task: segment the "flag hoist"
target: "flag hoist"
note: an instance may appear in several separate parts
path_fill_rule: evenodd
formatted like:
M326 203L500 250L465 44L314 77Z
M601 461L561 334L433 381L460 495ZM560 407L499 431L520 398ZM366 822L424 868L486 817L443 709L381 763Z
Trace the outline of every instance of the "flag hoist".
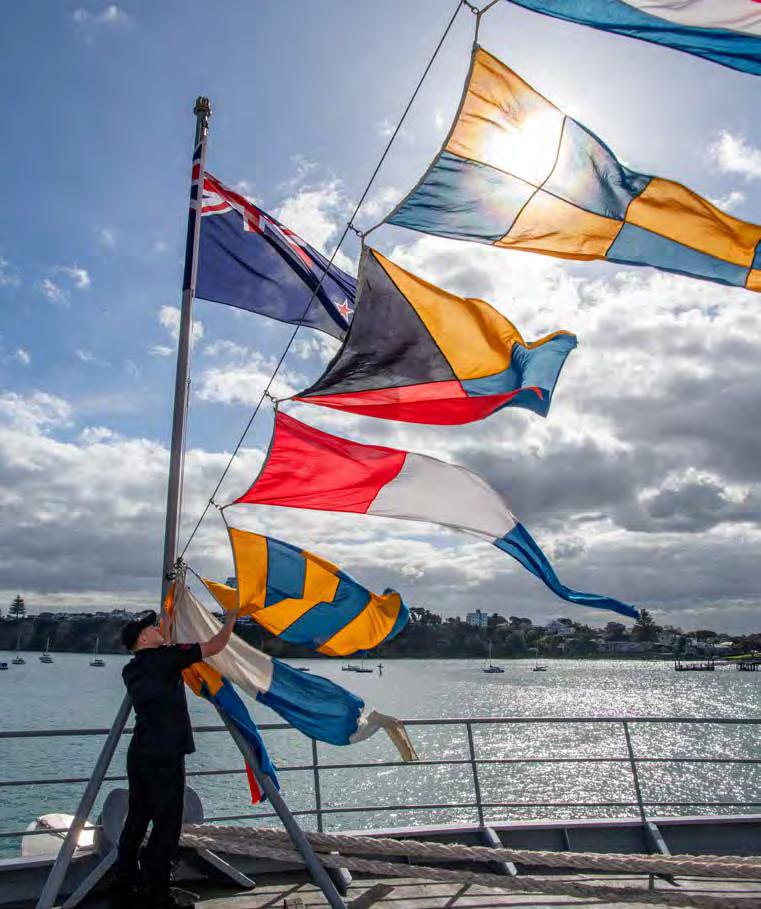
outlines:
M515 326L483 300L455 296L405 271L376 250L363 247L359 283L333 261L443 43L462 7L485 14L460 0L329 261L284 224L205 171L211 107L207 98L198 98L177 359L163 559L162 610L178 644L206 636L216 623L186 584L186 566L177 560L194 296L233 306L295 326L270 383L301 325L331 334L343 344L323 375L295 400L393 420L450 425L481 419L513 405L547 416L562 367L578 340L562 329L528 343ZM435 235L566 258L641 265L761 292L761 226L736 219L679 183L638 172L624 165L598 136L560 110L494 56L475 44L458 114L439 154L414 188L383 222ZM573 590L562 583L544 553L496 490L470 470L413 452L363 444L324 433L277 412L271 448L259 478L236 502L387 516L430 523L470 533L508 553L564 600L636 617L635 607L610 597ZM375 594L322 557L275 538L229 528L238 587L201 579L223 608L242 608L271 633L330 655L351 654L395 637L407 620L407 607L396 591ZM251 769L253 795L268 797L333 909L344 909L343 901L284 802L261 737L234 685L277 710L307 736L344 745L385 728L406 760L417 757L401 723L367 708L354 694L317 675L307 677L239 640L230 652L193 666L187 684L214 704ZM667 45L751 74L761 73L761 15L757 0L633 2L629 0L509 0L535 12ZM132 706L124 699L38 903L38 909L52 908ZM262 396L195 530L199 527L261 404Z

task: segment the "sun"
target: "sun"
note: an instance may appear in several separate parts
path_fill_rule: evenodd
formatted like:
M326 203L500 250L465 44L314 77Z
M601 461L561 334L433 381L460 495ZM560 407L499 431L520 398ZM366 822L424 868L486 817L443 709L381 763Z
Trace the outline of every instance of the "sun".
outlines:
M556 110L535 111L517 120L507 111L501 121L482 133L481 161L538 186L549 176L556 158L563 116Z

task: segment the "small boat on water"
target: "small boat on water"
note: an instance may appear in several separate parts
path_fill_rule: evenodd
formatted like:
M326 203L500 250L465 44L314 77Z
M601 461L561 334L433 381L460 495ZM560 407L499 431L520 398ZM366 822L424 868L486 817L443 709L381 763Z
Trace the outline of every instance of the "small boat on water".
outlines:
M99 642L99 637L97 637L96 640L93 659L91 660L89 666L94 667L101 668L107 666L104 660L98 656Z
M39 660L42 663L53 663L54 661L52 657L49 652L50 640L49 636L46 642L46 647L44 652L40 655Z
M361 657L359 665L350 663L348 663L344 666L341 667L342 671L347 671L359 673L372 673L375 671L371 668L365 667L364 662L364 657Z
M0 661L0 671L8 670L9 667L7 662L3 661Z
M505 669L497 665L493 664L491 659L492 653L492 646L491 641L489 645L488 660L488 664L482 667L482 672L489 674L501 674L505 672Z
M12 663L14 665L25 665L25 660L20 654L20 632L17 638L16 651L16 656L13 658Z
M542 672L547 671L547 666L539 663L538 659L539 651L539 647L534 648L535 652L535 664L531 671L538 672Z

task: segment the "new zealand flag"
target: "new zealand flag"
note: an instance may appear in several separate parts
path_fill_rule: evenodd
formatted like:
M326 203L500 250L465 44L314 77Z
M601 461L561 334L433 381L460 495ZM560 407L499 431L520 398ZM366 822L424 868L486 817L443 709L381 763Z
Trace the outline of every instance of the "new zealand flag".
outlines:
M346 333L354 308L357 280L339 269L297 235L235 191L231 190L207 172L204 177L196 291L196 297L237 307L275 319L320 330L342 340Z

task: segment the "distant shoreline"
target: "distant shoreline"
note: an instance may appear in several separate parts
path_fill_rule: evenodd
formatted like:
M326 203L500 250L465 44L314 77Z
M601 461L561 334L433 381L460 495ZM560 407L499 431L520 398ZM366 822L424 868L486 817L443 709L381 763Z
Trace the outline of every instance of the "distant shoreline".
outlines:
M447 619L419 608L412 608L410 623L396 637L367 652L367 660L401 659L426 660L462 659L503 661L535 659L542 661L569 659L638 661L671 661L677 656L697 660L706 659L711 645L701 644L674 629L663 631L651 621L649 627L628 627L612 620L601 630L567 619L552 620L545 626L532 625L531 619L511 616L508 621L497 615L489 617L490 625L479 625L457 619ZM18 647L25 654L39 654L48 649L53 653L92 654L96 648L101 655L126 655L121 643L121 629L134 615L121 611L94 614L48 613L20 618L7 617L0 619L0 650L12 652ZM237 624L236 633L246 642L273 657L285 659L336 659L317 653L312 646L292 644L271 634L248 617ZM754 641L739 639L731 643L742 653L755 649Z
M652 654L604 654L597 653L584 655L572 654L541 657L540 662L544 664L573 661L626 662L673 662L674 657L670 655ZM467 661L480 664L484 662L484 658L470 655L381 655L370 652L364 657L369 666L385 660L404 661ZM288 661L296 660L300 661L309 660L335 664L359 659L357 655L345 657L335 657L314 653L306 655L276 657ZM502 663L517 662L534 662L534 655L518 655L516 656L494 657L493 661ZM92 658L93 650L56 650L51 647L50 651L51 655L75 655ZM99 647L99 656L105 657L114 656L127 658L131 655L123 650L106 650ZM19 652L25 657L40 655L44 650L30 648L26 650L22 648ZM16 653L15 648L0 648L0 653L12 656Z

